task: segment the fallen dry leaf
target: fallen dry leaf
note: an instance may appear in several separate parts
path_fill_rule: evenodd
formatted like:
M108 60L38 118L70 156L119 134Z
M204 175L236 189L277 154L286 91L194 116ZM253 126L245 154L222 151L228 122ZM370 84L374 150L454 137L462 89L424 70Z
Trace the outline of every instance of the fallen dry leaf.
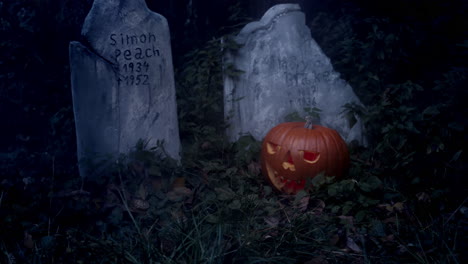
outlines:
M335 234L331 236L329 240L330 245L335 246L337 245L340 239L340 236L337 234Z
M268 216L264 218L265 221L269 227L274 228L278 227L280 221L279 217L275 216Z
M389 212L392 212L393 211L393 207L389 204L379 204L377 207L385 210Z
M149 202L143 199L137 198L133 198L131 201L130 205L130 209L133 211L144 211L148 209L149 209L150 205Z
M61 191L56 194L55 197L61 198L68 197L72 197L77 198L74 196L90 196L91 193L83 190L76 190L72 191Z
M326 205L324 201L319 199L314 199L316 200L311 201L309 207L312 208L312 212L315 214L320 215L322 214L324 209L325 209Z
M404 207L404 203L402 202L398 202L392 205L390 204L379 204L377 207L385 210L389 212L389 213L393 213L396 212L401 213L403 211Z
M164 185L164 182L162 178L158 177L157 178L155 177L156 178L151 178L150 180L152 188L157 191L159 190L163 190L162 189Z
M352 216L346 216L342 215L337 217L340 219L341 219L345 226L351 230L355 232L356 230L354 224L354 217Z
M177 245L176 244L174 241L164 238L161 238L160 243L160 247L163 252L167 254L169 254L173 252Z
M260 163L253 161L249 163L248 168L248 172L253 175L259 175L261 171L261 167Z
M393 242L395 238L393 234L390 234L390 235L383 237L382 237L379 239L383 242Z
M384 223L395 223L397 222L397 218L394 216L392 217L387 218L382 221Z
M147 186L149 185L147 184L144 182L145 183L141 183L139 186L135 196L141 199L146 200L148 193Z
M417 199L422 202L427 203L431 202L431 198L430 197L427 193L423 192L419 192L421 193L416 194Z
M145 170L145 166L144 166L143 162L139 161L134 161L132 162L131 162L129 166L130 166L131 170L138 176L140 176L144 175Z
M208 141L206 141L204 142L200 145L200 147L203 151L204 150L210 149L212 146L212 144Z
M170 201L174 202L181 201L186 198L190 197L193 193L194 192L190 189L186 187L179 187L175 188L171 191L167 193L167 197Z
M404 203L400 202L398 202L394 204L393 207L394 211L396 211L400 213L403 211L404 207Z
M350 249L352 251L356 253L360 253L363 251L360 248L351 237L347 237L346 247Z
M185 187L185 178L183 177L179 177L177 178L176 178L172 184L172 189L174 189L180 187Z
M301 212L303 212L307 210L309 203L310 197L308 196L304 196L306 197L301 198L297 205L297 209Z
M184 222L188 219L187 218L183 212L183 211L179 209L180 210L175 210L171 211L171 213L172 219L178 222Z

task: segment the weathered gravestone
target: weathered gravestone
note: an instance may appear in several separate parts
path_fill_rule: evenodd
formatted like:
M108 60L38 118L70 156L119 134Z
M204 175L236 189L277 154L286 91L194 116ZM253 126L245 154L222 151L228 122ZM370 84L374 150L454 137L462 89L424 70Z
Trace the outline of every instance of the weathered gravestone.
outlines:
M157 141L163 141L165 150L170 157L179 159L180 144L176 108L174 81L169 29L166 19L162 16L149 10L144 0L95 0L91 10L85 20L82 31L83 42L70 42L70 56L72 91L76 127L78 155L80 162L80 175L91 176L99 171L92 168L91 164L96 164L102 161L113 161L119 153L128 153L136 144L139 139L147 140L149 146L155 146Z
M224 76L225 117L229 125L227 132L229 139L233 141L246 134L250 134L258 140L262 140L269 130L280 123L285 122L287 116L295 113L305 117L307 110L318 108L320 117L315 122L337 130L348 143L355 140L364 145L362 122L357 116L349 116L343 107L347 103L361 104L351 87L334 71L330 61L312 38L309 28L305 24L305 17L298 4L281 4L272 7L264 15L260 21L247 24L236 37L235 41L242 47L237 51L226 54L225 67L232 63L235 68L245 72L237 77Z

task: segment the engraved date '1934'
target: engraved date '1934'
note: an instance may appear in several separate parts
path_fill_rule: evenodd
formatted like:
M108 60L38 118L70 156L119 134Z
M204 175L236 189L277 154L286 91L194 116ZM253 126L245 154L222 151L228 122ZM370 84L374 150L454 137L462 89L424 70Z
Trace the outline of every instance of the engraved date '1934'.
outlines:
M120 86L120 84L127 85L149 85L149 75L147 74L149 70L149 66L148 62L145 61L141 62L134 62L126 63L121 66L122 73L119 77L118 82Z

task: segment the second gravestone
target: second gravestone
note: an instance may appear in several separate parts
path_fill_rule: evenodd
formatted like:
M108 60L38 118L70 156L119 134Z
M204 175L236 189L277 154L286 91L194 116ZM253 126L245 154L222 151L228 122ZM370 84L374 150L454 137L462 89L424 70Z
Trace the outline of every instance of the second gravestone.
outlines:
M91 10L86 19L82 30L83 42L71 42L70 47L71 80L77 139L78 157L80 161L80 175L91 176L100 172L91 166L100 162L114 160L117 155L129 152L140 139L148 141L150 146L155 146L157 141L163 141L166 154L175 159L179 160L180 143L177 118L174 81L169 28L165 18L149 10L144 0L95 0Z
M234 40L242 47L235 52L226 55L226 64L232 63L235 68L244 72L240 76L232 77L225 75L224 82L225 110L225 117L229 125L227 133L230 140L235 142L241 135L250 134L257 140L262 140L269 130L280 123L285 122L287 116L296 113L302 116L306 115L307 109L320 109L319 117L315 122L336 130L348 143L354 140L365 145L362 124L358 116L345 115L343 106L348 103L361 105L360 101L348 84L340 78L338 73L334 71L330 61L312 38L309 28L305 24L305 17L298 4L281 4L272 7L264 15L260 21L250 23L244 27Z

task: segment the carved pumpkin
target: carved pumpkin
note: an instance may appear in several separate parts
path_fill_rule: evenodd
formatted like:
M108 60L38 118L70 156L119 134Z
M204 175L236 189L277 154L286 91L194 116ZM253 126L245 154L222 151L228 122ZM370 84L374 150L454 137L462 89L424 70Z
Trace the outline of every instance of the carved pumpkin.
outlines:
M349 165L349 153L346 144L339 134L335 130L312 124L309 118L307 122L295 122L283 123L271 129L263 140L261 155L262 171L264 175L273 186L278 190L287 193L296 193L304 188L307 178L311 178L322 172L330 176L341 177Z

